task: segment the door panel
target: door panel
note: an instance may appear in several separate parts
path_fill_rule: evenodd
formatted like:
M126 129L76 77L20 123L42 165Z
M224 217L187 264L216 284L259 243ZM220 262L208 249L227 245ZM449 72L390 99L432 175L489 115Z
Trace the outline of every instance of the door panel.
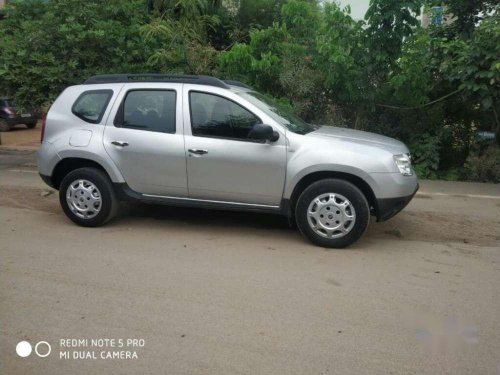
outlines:
M282 197L285 175L286 152L285 146L247 142L231 140L190 136L186 136L186 149L206 150L207 154L199 155L188 152L187 164L190 198L204 199L279 206Z
M192 90L185 86L184 99L185 143L186 150L189 196L191 198L276 206L280 205L284 186L286 167L286 142L283 135L275 143L259 143L248 139L251 127L256 123L263 123L258 113L254 115L233 93L231 98L224 97L232 93L215 88L206 88L204 92Z
M187 197L186 165L183 139L182 135L151 132L124 128L116 128L109 126L104 135L104 143L106 150L121 172L125 180L132 190L145 194L167 195ZM128 146L122 147L111 144L112 141L127 142Z
M142 88L136 84L130 84L124 88L105 129L103 141L106 150L121 172L126 182L134 191L145 194L161 195L183 197L188 197L187 185L186 163L183 132L181 94L182 84L158 84L153 88ZM172 100L172 91L177 93ZM169 91L168 96L164 91Z

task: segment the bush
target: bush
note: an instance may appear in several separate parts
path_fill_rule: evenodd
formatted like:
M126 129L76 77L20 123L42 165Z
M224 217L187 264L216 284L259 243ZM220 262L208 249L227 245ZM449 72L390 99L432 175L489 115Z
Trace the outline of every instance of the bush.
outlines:
M410 144L410 148L413 160L414 168L419 178L430 179L434 179L438 176L436 174L439 164L439 154L440 140L438 136L431 135L426 133L414 139Z
M500 183L500 147L496 146L489 146L482 154L478 155L469 156L466 161L463 170L462 178L471 181Z

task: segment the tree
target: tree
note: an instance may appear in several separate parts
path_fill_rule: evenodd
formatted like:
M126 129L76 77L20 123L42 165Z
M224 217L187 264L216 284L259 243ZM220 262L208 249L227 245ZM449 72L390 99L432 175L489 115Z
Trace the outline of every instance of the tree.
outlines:
M217 52L209 41L210 30L214 30L220 23L220 18L213 12L217 9L213 3L206 0L184 0L172 1L164 0L155 2L156 5L152 21L141 28L146 41L155 42L159 45L149 57L148 62L159 72L174 72L198 74L214 74Z
M401 54L403 44L405 40L413 34L414 30L419 24L417 17L419 15L422 4L422 0L409 0L405 1L397 0L371 0L370 5L366 13L365 18L367 23L366 34L367 39L366 41L373 64L374 71L387 72L396 61Z
M82 0L63 0L47 2L40 0L27 0L10 3L6 9L6 18L0 22L0 86L7 94L12 95L20 107L45 106L52 102L63 89L69 85L82 83L89 76L101 73L141 72L149 69L145 56L149 56L152 45L144 43L140 33L140 27L147 22L146 9L143 0L118 0L111 3Z

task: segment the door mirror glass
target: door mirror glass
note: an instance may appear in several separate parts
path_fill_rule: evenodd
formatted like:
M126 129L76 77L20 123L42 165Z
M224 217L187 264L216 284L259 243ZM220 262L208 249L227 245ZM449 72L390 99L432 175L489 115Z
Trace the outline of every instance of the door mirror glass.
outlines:
M279 138L279 133L275 131L274 130L270 125L262 124L255 124L249 133L249 138L252 139L263 141L269 141L274 142L278 140Z

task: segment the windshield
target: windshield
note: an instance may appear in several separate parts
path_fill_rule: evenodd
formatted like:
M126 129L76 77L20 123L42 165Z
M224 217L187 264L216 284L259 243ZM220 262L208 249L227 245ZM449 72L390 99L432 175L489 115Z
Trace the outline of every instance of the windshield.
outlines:
M308 124L291 112L286 108L275 101L257 92L238 92L239 95L243 97L263 111L279 123L284 126L293 133L302 134L306 134L315 130L317 130L312 125Z
M15 107L15 105L13 101L9 99L2 99L4 100L0 100L0 103L3 105L1 106L10 107Z

